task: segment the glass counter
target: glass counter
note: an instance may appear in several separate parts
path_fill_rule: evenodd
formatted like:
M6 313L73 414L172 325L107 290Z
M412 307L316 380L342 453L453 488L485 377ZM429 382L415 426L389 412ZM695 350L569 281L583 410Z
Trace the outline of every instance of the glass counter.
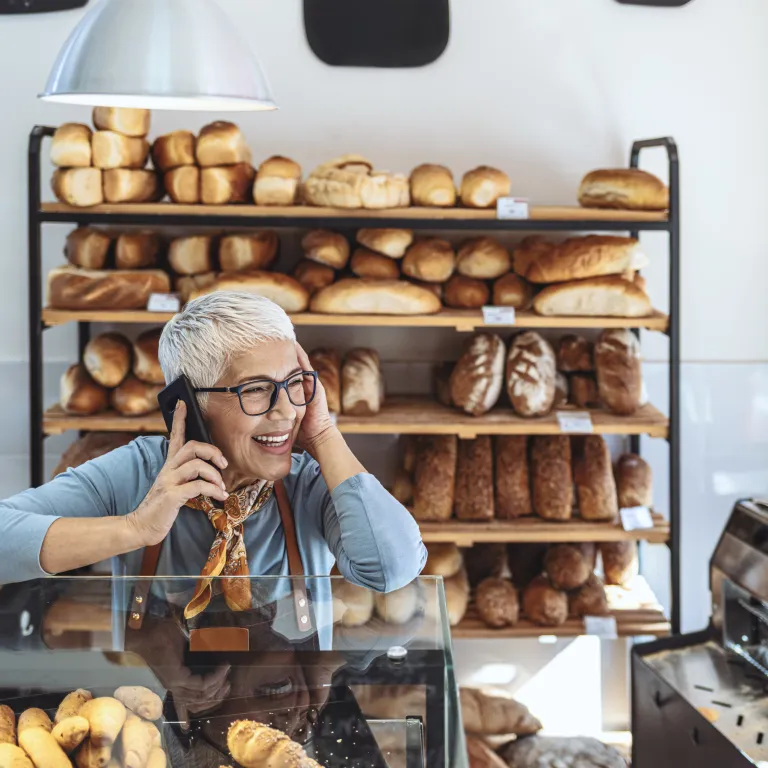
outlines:
M197 578L126 578L74 577L49 579L0 587L0 703L10 706L18 717L26 708L40 707L53 717L64 695L81 687L96 696L111 696L119 686L145 686L162 699L162 718L158 721L168 766L237 766L227 748L227 733L233 721L248 719L278 729L303 746L307 754L326 768L466 768L468 764L459 707L442 579L424 577L390 595L375 594L336 577L214 578L201 601ZM205 606L192 617L188 605Z

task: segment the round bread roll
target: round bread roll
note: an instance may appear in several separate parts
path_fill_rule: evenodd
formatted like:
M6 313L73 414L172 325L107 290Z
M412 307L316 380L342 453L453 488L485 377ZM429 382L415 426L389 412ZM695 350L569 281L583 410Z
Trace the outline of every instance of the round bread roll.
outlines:
M488 286L481 280L461 275L453 275L444 286L444 302L446 306L459 309L478 309L488 304L490 293Z
M115 389L111 391L109 398L111 406L118 412L125 416L142 416L158 410L159 406L157 396L164 387L160 385L145 384L134 376L130 375Z
M381 619L390 624L405 624L414 617L419 607L419 593L417 585L413 582L400 589L389 593L375 593L374 598L376 612Z
M402 266L403 275L428 282L445 282L453 273L455 266L455 256L453 248L448 241L436 238L423 238L416 241L408 250L405 255Z
M306 311L309 301L309 294L306 288L293 278L285 274L259 271L239 273L228 273L222 274L210 285L194 291L190 298L193 299L205 294L219 290L240 291L252 293L266 297L280 306L288 313L296 313Z
M504 275L494 282L493 287L493 304L496 306L509 306L518 309L527 309L530 305L533 294L532 286L517 274L509 273Z
M556 589L568 591L581 587L587 580L593 571L595 545L559 544L549 547L544 562L544 567L552 585Z
M519 602L516 588L509 580L500 578L488 578L478 585L475 595L475 604L478 614L485 624L493 628L500 628L516 624L519 617Z
M350 269L357 277L376 280L377 279L395 280L399 278L400 273L397 261L364 248L357 248L352 257L350 264Z
M292 160L279 156L274 156L267 159L259 166L253 190L256 205L278 205L289 206L295 204L297 197L302 174L301 166Z
M465 174L461 182L460 197L462 204L467 207L482 208L489 208L495 206L498 198L508 196L511 189L511 183L507 174L497 169L487 166L479 166Z
M83 356L83 364L94 381L104 387L113 388L119 385L131 371L131 345L128 339L119 333L110 332L98 335L89 341L85 348Z
M307 259L337 269L342 269L346 266L350 256L350 249L348 241L342 235L324 230L313 230L306 234L302 240L302 245Z
M524 615L535 624L542 626L560 626L567 620L569 610L567 594L552 587L545 577L537 577L524 589L522 602Z
M333 618L334 624L339 622L345 627L355 627L364 625L372 618L374 607L374 595L373 591L351 583L341 578L333 578L332 583L333 607Z
M604 584L595 574L591 574L587 581L578 589L569 595L569 609L571 614L578 617L591 616L607 616L610 612Z
M313 296L310 309L314 312L334 314L370 314L409 315L432 314L440 311L442 306L438 297L431 292L407 281L348 279L343 279L319 291Z
M507 273L511 268L511 257L506 248L493 238L489 237L477 237L466 241L460 246L457 256L456 269L459 274L479 279L495 279Z
M321 289L333 283L335 279L335 271L330 267L306 259L299 262L293 273L293 277L308 291L311 296Z
M585 207L619 209L628 210L666 210L669 206L669 191L665 184L655 176L638 168L596 170L586 175L580 185L578 193L579 204Z
M428 558L425 566L422 572L423 576L442 576L444 579L450 577L457 573L463 566L463 559L460 550L455 544L449 543L428 543L426 546L428 554Z
M69 367L62 377L60 384L60 404L65 413L83 416L95 414L106 409L108 402L108 393L106 389L95 382L88 373L85 366L76 364Z
M402 229L383 229L365 228L359 230L357 234L357 241L366 248L394 259L399 259L404 256L408 248L413 242L414 236L412 230Z
M411 201L413 206L436 207L453 207L456 203L456 189L452 173L449 169L441 165L429 164L423 164L413 169L410 176Z
M629 586L639 571L637 543L632 541L621 541L619 542L604 542L599 545L606 584L624 586Z
M150 384L160 385L165 383L165 378L159 362L158 354L160 337L162 333L162 328L155 328L142 333L136 340L134 344L134 358L133 373L140 381Z

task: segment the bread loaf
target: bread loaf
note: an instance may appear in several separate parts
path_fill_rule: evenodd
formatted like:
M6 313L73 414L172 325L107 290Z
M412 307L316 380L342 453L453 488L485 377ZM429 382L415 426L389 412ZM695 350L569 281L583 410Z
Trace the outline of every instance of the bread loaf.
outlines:
M119 386L110 393L110 404L117 412L125 416L140 416L159 410L157 396L162 389L162 385L153 385L144 383L131 374Z
M509 580L498 578L489 578L478 584L475 595L475 606L480 619L488 626L494 628L500 628L516 624L519 616L519 604L517 591Z
M579 617L590 616L605 616L610 614L606 592L603 582L593 572L584 584L569 595L569 614Z
M620 456L614 468L614 472L617 490L619 508L646 507L651 509L653 505L652 472L650 465L638 455L626 453Z
M252 201L252 188L255 175L255 171L249 163L243 162L233 165L214 167L202 167L200 174L200 199L203 204L212 205L219 205L235 203L244 203Z
M8 705L2 704L0 707L0 750L6 745L16 745L16 717L14 711ZM0 753L0 765L3 765L3 759L7 759L11 756L6 749L4 756L2 750Z
M524 276L531 264L544 254L548 254L554 250L557 246L540 235L533 235L525 238L521 242L514 250L512 259L514 272L521 276Z
M586 583L594 568L594 552L595 548L593 544L557 544L549 547L544 562L544 567L552 585L556 589L567 591L579 588Z
M104 199L107 203L141 203L158 201L162 196L163 190L154 171L139 169L116 168L103 171Z
M342 369L342 411L345 415L370 416L377 414L381 410L382 399L381 394L382 382L378 352L371 349L354 349L347 354Z
M435 367L433 374L433 387L436 400L442 405L446 407L452 407L454 404L452 398L450 386L450 380L454 366L452 363L444 363Z
M391 491L393 497L403 505L411 505L413 501L413 483L411 475L402 469L398 469L395 473Z
M410 189L408 180L403 174L393 174L388 172L372 171L369 177L365 178L360 193L362 207L369 209L387 209L405 207L410 206Z
M350 256L350 249L348 241L342 235L324 230L313 230L306 234L302 240L302 246L306 259L337 269L342 269L346 266Z
M527 736L537 733L543 725L532 715L526 706L518 702L507 692L490 688L472 688L463 686L459 689L462 718L466 732L489 736Z
M666 210L669 206L669 193L665 184L654 175L638 169L595 170L585 176L580 185L578 193L579 204L585 207L636 210Z
M569 400L569 383L567 377L562 372L558 371L556 372L555 387L555 397L553 403L553 408L558 409L568 404Z
M606 276L548 286L536 295L533 304L536 313L547 316L643 317L649 315L652 311L650 299L638 286L617 276Z
M305 201L310 205L326 206L342 208L362 208L362 188L373 166L369 161L359 155L346 155L327 162L314 169L306 179L303 190Z
M499 435L494 438L495 458L495 485L496 497L495 512L498 519L507 520L514 519L532 514L532 507L528 463L528 438L524 436L507 436Z
M628 587L639 572L639 567L637 543L633 541L621 541L619 542L604 542L599 545L606 584Z
M91 140L93 166L103 169L126 168L144 168L149 154L149 143L143 138L128 137L113 131L95 131Z
M63 453L50 478L54 478L71 467L77 467L91 460L129 443L136 438L135 434L122 432L110 433L90 432L74 441Z
M417 445L414 484L414 497L413 516L417 521L437 521L450 519L453 513L458 441L456 435L421 436Z
M559 626L567 620L569 611L567 594L554 588L545 577L537 577L524 590L522 599L524 616L536 624L542 626Z
M406 253L402 265L403 274L410 277L428 282L445 282L453 273L455 266L455 256L452 246L448 241L436 238L422 238L416 240Z
M321 348L312 351L309 355L310 365L318 372L318 376L325 390L329 412L337 414L342 413L341 402L341 360L336 350Z
M241 291L266 297L280 306L288 313L296 313L306 311L309 301L309 293L300 283L290 276L278 273L258 271L248 272L228 273L219 275L211 285L193 292L191 299L217 290L236 291Z
M272 230L262 230L251 234L229 235L222 237L219 247L219 261L221 270L225 272L236 271L263 270L271 267L276 257L279 244L278 235Z
M195 292L204 290L214 284L218 276L217 272L208 272L196 275L177 277L174 282L175 291L180 294L181 303L186 303Z
M135 233L124 233L118 236L115 247L115 268L120 269L138 269L154 266L159 256L161 244L160 237L156 233L139 232Z
M557 369L567 373L578 372L594 371L594 353L593 344L582 336L570 334L560 337L557 348Z
M408 283L431 292L442 304L444 292L444 288L443 284L426 282L410 278L406 278Z
M200 167L229 166L243 163L250 164L251 160L251 154L244 137L239 128L234 123L223 121L215 121L202 128L197 139L195 156Z
M87 371L97 384L109 388L113 388L119 385L131 371L131 343L121 334L107 331L91 339L86 346L83 355L83 363Z
M423 164L413 169L410 175L410 185L411 201L414 206L435 207L454 207L456 203L456 189L452 173L449 169L441 165Z
M311 296L321 289L331 285L335 279L335 273L333 269L327 266L308 260L301 260L293 272L293 277L302 285L305 287Z
M455 544L447 543L427 543L426 547L428 554L426 565L422 571L422 575L427 576L440 576L447 579L460 571L463 567L463 559L460 550Z
M579 408L596 408L600 407L600 399L598 394L597 383L593 374L575 374L570 377L569 384L569 399L572 404Z
M470 595L470 588L466 572L462 566L454 575L445 579L444 587L449 623L451 627L457 626L464 617L469 603ZM437 601L428 596L426 601L425 614L429 617L431 608L437 612Z
M165 172L163 179L163 186L172 202L179 204L200 204L200 170L198 166L181 166Z
M26 752L15 744L15 737L12 744L11 742L0 743L0 764L5 768L36 768L27 755Z
M611 329L602 332L595 347L595 359L599 396L606 408L619 415L630 415L636 412L640 405L642 393L642 377L640 348L638 338L629 329Z
M110 237L98 230L88 227L79 227L67 235L64 251L67 260L74 266L89 269L101 269L105 266L111 242Z
M580 517L585 521L614 521L618 515L617 491L612 469L610 453L604 439L600 435L574 436L572 447L573 451L573 474L576 487Z
M505 348L500 336L488 333L479 333L470 338L466 344L461 357L454 368L450 378L450 393L452 403L471 415L478 416L488 412L497 403L503 384L504 360Z
M57 128L52 138L50 159L53 165L62 168L89 167L92 163L92 131L87 125L72 123L66 123Z
M394 259L402 259L414 238L412 230L400 229L364 229L359 230L356 237L358 242L363 246L373 251Z
M31 728L19 733L19 745L28 756L36 768L71 768L71 762L49 731L42 728Z
M158 355L159 351L159 343L163 328L156 328L144 332L138 336L133 347L134 353L133 374L141 381L148 384L160 385L165 383L165 378L161 369Z
M508 353L506 367L506 384L508 393L515 412L524 417L540 416L549 412L552 407L555 395L555 380L556 368L554 351L549 343L536 332L528 331L517 335L513 340Z
M389 281L353 279L343 279L319 291L312 297L311 308L313 312L336 314L374 314L407 315L432 314L440 311L442 307L439 299L428 290L405 281Z
M492 577L497 578L508 574L506 546L500 543L491 543L487 544L476 544L463 551L464 562L470 584L475 587L484 580Z
M51 308L75 310L112 309L144 309L151 293L167 293L171 290L168 274L160 270L112 271L82 270L71 266L65 266L51 270L48 274L48 304Z
M454 507L456 519L469 521L490 520L494 518L493 460L490 436L484 435L471 440L460 440L458 447Z
M444 289L444 301L447 307L462 309L478 309L488 304L490 296L489 288L483 281L461 275L453 275L446 283Z
M97 129L113 131L132 137L144 137L149 133L150 123L150 111L146 109L117 107L95 107L92 114L92 120Z
M400 277L400 272L397 261L364 248L357 248L352 257L350 264L350 269L357 277L374 280L380 279L389 280L396 280Z
M192 132L184 130L178 130L156 138L153 143L151 153L154 166L163 173L179 167L196 165L195 154L196 138Z
M77 716L73 716L63 720L54 727L51 734L62 749L67 753L71 753L80 745L87 735L89 728L89 722L84 718Z
M530 305L533 294L531 286L522 278L518 275L513 273L508 273L494 282L493 287L493 304L496 306L510 306L522 310L527 309Z
M283 732L259 723L247 720L239 720L232 723L227 734L227 746L234 760L245 768L257 768L268 765L281 766L285 768L321 768L318 763L307 756L303 748Z
M464 242L459 248L456 263L456 269L459 274L483 280L495 279L503 275L511 269L511 257L506 248L493 238L484 236L470 239Z
M100 169L89 167L55 169L51 182L52 190L57 199L61 202L74 207L88 207L104 203L104 195L102 173Z
M259 167L253 189L253 195L257 205L275 205L290 206L296 203L302 172L301 165L287 158L279 156L273 156L264 161Z
M192 275L210 272L213 268L213 262L211 253L212 237L208 235L194 235L185 237L176 238L169 244L168 260L172 269L179 274Z
M408 623L418 611L420 602L420 594L416 583L412 582L402 588L388 593L374 593L374 602L376 613L385 623L400 625Z
M571 446L569 438L563 435L555 436L535 436L531 438L530 457L530 466L533 508L536 514L545 519L554 520L567 520L571 518L573 503L573 483L571 465Z
M39 708L30 708L23 711L19 716L17 732L19 736L25 731L37 728L44 730L49 733L52 731L53 725L47 712Z
M509 177L503 171L487 166L479 166L465 174L461 182L460 197L462 204L467 207L480 208L489 208L495 206L498 198L510 195L511 183Z
M506 546L507 554L507 559L513 582L518 588L524 588L536 578L541 575L544 570L544 561L549 548L545 543L512 543Z
M107 390L98 384L92 379L83 365L71 365L62 376L60 384L60 404L63 410L69 414L84 416L95 414L106 409L108 398Z

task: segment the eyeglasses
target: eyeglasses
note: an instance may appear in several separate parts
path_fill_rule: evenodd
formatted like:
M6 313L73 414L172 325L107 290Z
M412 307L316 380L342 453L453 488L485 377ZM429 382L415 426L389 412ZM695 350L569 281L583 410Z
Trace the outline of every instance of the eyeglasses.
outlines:
M274 408L278 400L280 390L284 389L292 405L300 407L310 404L314 398L316 392L318 372L314 371L302 371L280 382L275 382L271 380L257 380L234 387L196 388L194 392L207 393L230 393L238 395L241 408L246 415L253 416L263 415Z

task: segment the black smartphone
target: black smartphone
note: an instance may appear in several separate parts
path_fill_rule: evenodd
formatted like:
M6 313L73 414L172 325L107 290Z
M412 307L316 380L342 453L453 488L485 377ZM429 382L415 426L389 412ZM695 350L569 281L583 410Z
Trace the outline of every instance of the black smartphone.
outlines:
M197 401L194 389L186 376L182 375L162 390L158 395L158 401L167 429L171 432L175 408L179 400L185 401L187 408L185 436L187 442L192 441L211 443L210 435Z

